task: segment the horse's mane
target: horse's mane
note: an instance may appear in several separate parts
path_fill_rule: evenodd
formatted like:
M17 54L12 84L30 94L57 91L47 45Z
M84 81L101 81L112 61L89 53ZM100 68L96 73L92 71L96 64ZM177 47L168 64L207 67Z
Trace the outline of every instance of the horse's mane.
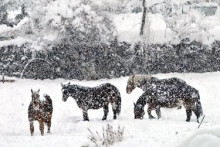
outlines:
M74 90L80 89L85 91L89 89L89 87L79 85L75 84L67 84L63 86L63 89L76 89Z
M80 90L78 89L86 91L88 90L97 89L105 86L109 86L112 84L108 83L105 83L94 87L83 86L75 84L67 84L63 86L64 89L68 88L69 89L75 89Z
M135 84L135 85L144 80L148 80L147 81L151 80L152 77L148 75L132 75L134 76L130 76L128 80L128 83L132 83Z

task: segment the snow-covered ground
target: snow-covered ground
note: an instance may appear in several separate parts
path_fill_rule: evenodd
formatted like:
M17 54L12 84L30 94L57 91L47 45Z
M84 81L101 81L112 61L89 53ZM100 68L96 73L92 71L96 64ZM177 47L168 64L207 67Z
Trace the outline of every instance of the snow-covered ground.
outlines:
M146 114L144 120L135 120L133 112L133 104L143 92L139 89L135 89L130 95L125 92L127 77L123 78L109 80L89 81L77 81L73 80L70 82L77 84L91 86L95 86L106 82L110 82L119 88L122 96L122 110L120 115L116 121L112 119L113 115L112 115L111 106L107 121L102 121L103 111L102 109L96 110L89 110L90 122L84 122L81 111L77 106L74 100L70 98L65 102L62 101L61 82L67 83L70 80L57 79L59 80L32 80L18 79L13 83L0 83L0 146L28 147L37 146L35 147L53 146L78 147L83 146L92 145L87 138L89 134L87 128L94 132L96 131L101 132L102 128L108 124L113 125L115 129L120 125L125 127L124 138L122 142L113 145L117 147L122 146L126 147L139 146L162 147L189 146L193 147L204 146L206 147L211 146L220 146L220 88L220 72L213 73L209 73L197 74L199 73L183 74L176 73L170 74L160 74L154 75L160 78L178 77L184 80L199 90L204 113L206 116L200 128L198 129L198 124L194 115L192 117L191 122L185 122L186 116L184 109L162 109L162 118L158 120L156 119L150 120ZM53 101L54 110L52 120L52 133L41 137L39 130L39 126L37 122L35 122L35 131L34 136L30 135L27 113L28 106L31 100L31 88L35 90L40 89L41 94L46 93L50 95Z

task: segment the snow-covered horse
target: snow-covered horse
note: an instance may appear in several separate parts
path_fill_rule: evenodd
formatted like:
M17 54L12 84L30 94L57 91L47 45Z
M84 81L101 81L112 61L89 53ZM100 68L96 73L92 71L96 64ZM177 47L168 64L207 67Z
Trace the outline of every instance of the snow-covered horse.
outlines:
M48 129L48 133L50 133L51 122L52 114L53 110L52 101L49 95L44 95L44 99L46 100L40 100L40 96L39 94L40 90L36 91L33 91L31 88L32 98L32 99L28 108L28 118L30 125L30 131L32 136L34 132L34 126L33 121L37 121L39 122L40 132L41 130L41 135L44 135L44 122L47 125Z
M202 107L200 101L200 96L198 90L197 90L189 85L184 81L178 78L160 79L146 75L136 75L134 76L130 76L127 83L127 87L126 90L128 94L132 92L136 87L141 88L144 92L137 101L136 104L134 102L134 110L135 118L143 118L144 114L144 107L147 103L148 104L148 108L147 113L148 111L149 118L154 118L151 114L151 110L156 110L156 112L158 119L162 116L161 115L160 107L171 108L178 107L178 110L183 105L185 106L187 118L186 121L190 121L192 113L192 111L194 112L197 118L197 122L199 122L199 117L204 114L203 113Z
M118 113L118 116L121 110L121 98L119 90L114 86L112 84L108 83L103 84L96 87L85 87L68 83L68 84L65 85L61 84L62 88L62 92L63 96L62 100L65 102L67 99L70 96L74 98L79 108L81 108L83 112L83 117L84 121L89 121L88 115L87 113L88 109L96 109L103 108L104 112L104 116L103 116L102 120L106 120L109 111L108 104L111 103L112 105L113 115L114 113L113 119L116 119Z

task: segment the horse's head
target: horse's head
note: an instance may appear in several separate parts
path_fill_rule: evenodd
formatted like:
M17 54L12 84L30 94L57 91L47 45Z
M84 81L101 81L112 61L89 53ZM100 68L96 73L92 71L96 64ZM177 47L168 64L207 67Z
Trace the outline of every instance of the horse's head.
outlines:
M137 87L142 88L143 85L147 82L151 81L152 77L148 75L137 75L133 76L130 76L127 82L126 92L129 94Z
M136 88L136 85L134 80L134 76L130 76L127 82L126 92L129 94Z
M61 84L62 90L61 88L62 94L62 100L65 102L69 96L69 87L70 83L67 84L69 85L63 85L61 82Z
M40 89L37 91L33 91L31 88L31 92L32 96L31 94L32 97L32 101L31 102L34 108L35 109L39 109L40 105L40 94L39 96Z
M134 102L134 118L137 119L143 119L144 115L145 115L144 108L142 105L138 104L135 104Z

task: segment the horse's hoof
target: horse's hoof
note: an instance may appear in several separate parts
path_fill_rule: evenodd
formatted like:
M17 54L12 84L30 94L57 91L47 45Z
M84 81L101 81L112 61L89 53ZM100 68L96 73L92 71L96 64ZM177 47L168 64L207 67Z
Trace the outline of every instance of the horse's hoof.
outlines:
M106 118L102 118L103 121L107 119Z
M155 117L153 116L149 116L149 119L155 119Z
M187 118L186 121L189 122L191 120Z
M115 117L114 115L113 119L117 119L116 115Z

